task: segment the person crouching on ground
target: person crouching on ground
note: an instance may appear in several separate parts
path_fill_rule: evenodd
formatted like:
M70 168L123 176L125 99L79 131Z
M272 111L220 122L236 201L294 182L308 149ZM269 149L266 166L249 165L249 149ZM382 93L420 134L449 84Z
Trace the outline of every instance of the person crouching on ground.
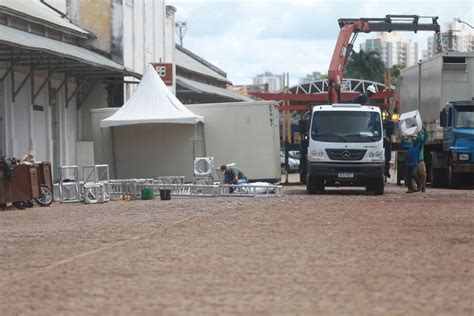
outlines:
M408 150L407 157L406 167L405 172L405 181L408 187L407 193L414 193L413 180L414 180L417 186L417 191L421 191L421 183L420 179L418 175L418 167L420 160L420 153L423 147L427 137L426 133L422 133L422 134L418 136L414 136L411 138L412 142L404 141L401 145Z
M226 165L222 165L220 168L221 172L225 173L224 174L224 184L240 184L247 183L247 178L243 172L242 170L237 167L233 166L234 167L227 167Z

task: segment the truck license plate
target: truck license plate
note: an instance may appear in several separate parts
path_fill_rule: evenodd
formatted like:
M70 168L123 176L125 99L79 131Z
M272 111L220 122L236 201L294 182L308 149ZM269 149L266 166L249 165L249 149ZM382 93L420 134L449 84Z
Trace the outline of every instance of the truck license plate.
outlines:
M353 173L345 172L343 173L338 173L338 177L341 178L352 178L354 177Z

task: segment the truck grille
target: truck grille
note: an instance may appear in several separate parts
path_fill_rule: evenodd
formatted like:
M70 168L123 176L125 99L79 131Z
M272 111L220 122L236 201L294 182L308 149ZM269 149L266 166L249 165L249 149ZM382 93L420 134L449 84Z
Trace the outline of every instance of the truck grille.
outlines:
M340 160L353 161L362 160L365 155L366 151L366 150L343 149L342 149L326 149L326 152L328 156L331 160Z

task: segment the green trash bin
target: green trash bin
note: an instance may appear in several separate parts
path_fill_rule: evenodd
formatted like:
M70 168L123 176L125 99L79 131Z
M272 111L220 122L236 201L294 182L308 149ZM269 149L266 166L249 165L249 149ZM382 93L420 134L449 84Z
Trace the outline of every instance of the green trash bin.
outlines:
M150 200L154 198L154 190L151 188L145 188L141 190L141 199L144 200Z

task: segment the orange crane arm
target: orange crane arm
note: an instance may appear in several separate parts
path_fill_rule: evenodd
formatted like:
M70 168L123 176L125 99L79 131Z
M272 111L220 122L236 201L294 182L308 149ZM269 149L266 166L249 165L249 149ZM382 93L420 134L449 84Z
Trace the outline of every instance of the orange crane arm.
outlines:
M437 21L438 17L421 17L433 19L431 23L419 23L420 16L414 15L388 15L384 18L370 18L348 19L339 19L340 31L335 47L328 71L328 92L329 104L338 103L340 100L340 88L344 73L344 66L349 55L352 50L352 46L359 32L367 33L372 32L411 31L433 31L437 33L438 37L438 52L441 52L440 37L439 38L440 27Z
M328 94L330 104L337 103L340 99L340 87L344 72L344 68L348 55L352 49L351 40L356 31L360 31L369 32L368 24L358 20L356 23L351 23L346 25L341 28L336 44L328 71L328 85L329 89Z

